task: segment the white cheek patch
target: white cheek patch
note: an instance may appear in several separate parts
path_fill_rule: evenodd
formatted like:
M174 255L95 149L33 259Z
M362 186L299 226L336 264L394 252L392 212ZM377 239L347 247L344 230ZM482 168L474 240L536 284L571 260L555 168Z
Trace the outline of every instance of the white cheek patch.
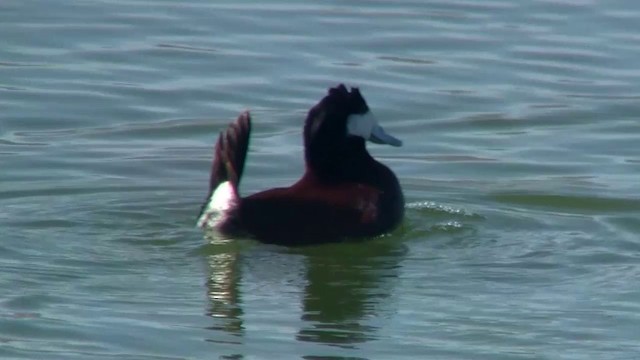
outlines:
M366 114L354 114L349 116L347 120L347 130L349 134L362 137L366 140L379 144L387 144L393 146L402 146L402 141L390 135L378 124L376 119L369 110Z
M370 138L372 130L377 124L377 122L371 111L367 111L366 113L362 114L353 114L348 117L347 122L347 127L348 133L355 136L359 136L367 140Z
M232 184L228 181L220 183L213 193L210 197L207 206L198 220L197 224L200 228L209 226L213 227L219 220L221 215L222 215L234 205L236 201L236 196Z

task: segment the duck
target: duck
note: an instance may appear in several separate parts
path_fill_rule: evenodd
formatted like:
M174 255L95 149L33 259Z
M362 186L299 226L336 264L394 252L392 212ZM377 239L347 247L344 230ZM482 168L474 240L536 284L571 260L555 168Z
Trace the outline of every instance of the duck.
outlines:
M215 230L227 237L246 236L265 243L294 246L372 238L392 232L401 222L404 216L404 196L398 179L390 168L373 158L367 150L366 142L402 147L402 141L387 133L378 123L358 88L340 85L329 89L324 97L308 111L303 129L305 170L301 178L290 186L270 189L242 197L239 188L247 155L252 126L250 113L246 110L220 134L215 146L208 193L200 212L197 223L200 228Z

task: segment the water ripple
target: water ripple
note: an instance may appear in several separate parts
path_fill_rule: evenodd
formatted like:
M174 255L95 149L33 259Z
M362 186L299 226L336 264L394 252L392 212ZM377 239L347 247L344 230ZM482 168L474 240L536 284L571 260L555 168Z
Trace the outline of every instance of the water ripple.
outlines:
M436 358L573 358L577 359L632 358L639 352L637 334L640 294L634 285L639 275L638 122L640 90L638 12L635 0L428 1L302 2L136 0L63 2L35 1L0 1L3 46L0 51L0 283L5 292L0 304L0 358L123 358L152 359L281 357L284 352L298 358L421 358L427 353ZM301 131L306 112L330 87L340 82L360 87L383 127L404 141L402 149L371 145L368 150L397 173L407 200L406 219L397 232L367 242L290 250L234 239L210 243L192 225L206 189L213 143L219 131L243 109L253 110L255 125L241 192L245 194L294 182L304 170Z

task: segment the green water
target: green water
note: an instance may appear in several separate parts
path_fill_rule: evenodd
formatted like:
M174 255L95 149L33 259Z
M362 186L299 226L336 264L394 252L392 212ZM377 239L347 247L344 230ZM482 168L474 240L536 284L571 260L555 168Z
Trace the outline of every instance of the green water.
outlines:
M27 359L637 359L640 355L640 125L640 8L635 1L529 1L263 2L96 0L65 2L8 0L0 3L0 334L0 359ZM206 191L213 144L218 132L244 108L253 111L254 129L242 194L295 182L302 172L301 128L307 109L339 82L359 86L382 125L406 144L401 148L370 145L370 151L399 175L407 201L407 217L397 232L368 242L289 249L240 239L222 240L193 227Z

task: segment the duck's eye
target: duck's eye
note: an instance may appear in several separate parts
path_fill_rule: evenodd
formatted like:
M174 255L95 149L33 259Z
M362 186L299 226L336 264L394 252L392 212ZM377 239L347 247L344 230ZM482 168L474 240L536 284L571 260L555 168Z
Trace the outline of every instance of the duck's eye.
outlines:
M371 112L368 111L363 114L353 114L348 117L347 122L347 130L350 135L359 136L374 143L383 144L388 144L394 146L402 146L402 141L386 133L383 128L379 125Z

